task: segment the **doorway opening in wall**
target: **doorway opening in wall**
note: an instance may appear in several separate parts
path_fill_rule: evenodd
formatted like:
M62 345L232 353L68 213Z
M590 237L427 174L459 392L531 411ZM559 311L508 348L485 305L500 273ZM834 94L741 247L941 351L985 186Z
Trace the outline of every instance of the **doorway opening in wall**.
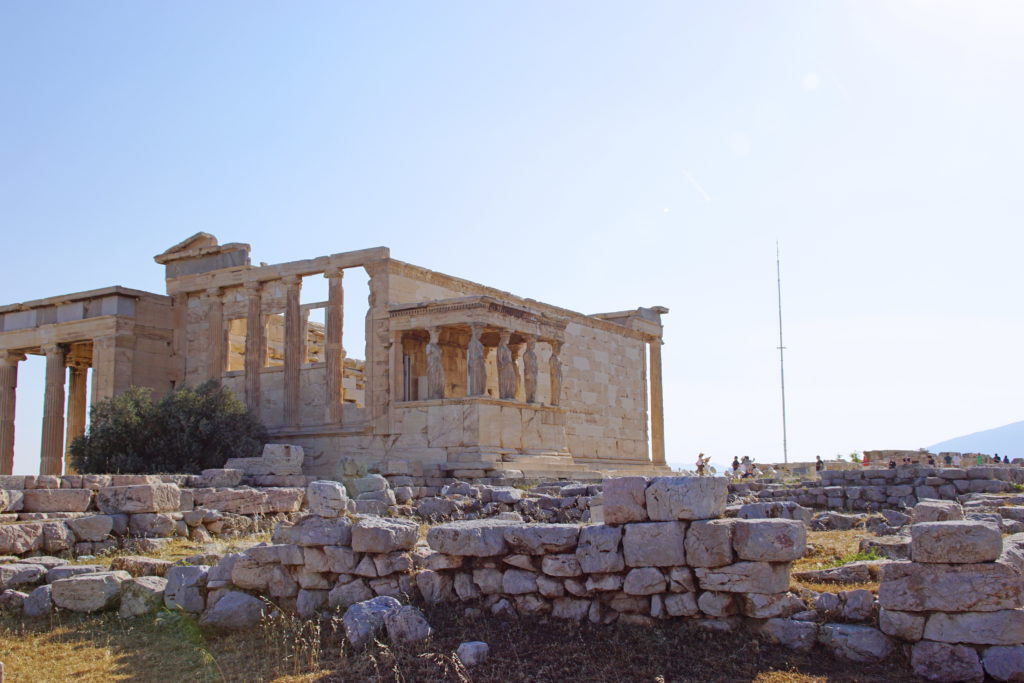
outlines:
M246 317L228 319L227 324L227 339L226 372L242 371L245 367L247 331L248 320Z
M645 428L645 447L646 457L649 462L653 462L652 433L652 416L651 412L652 400L652 386L651 359L649 349L649 345L643 344L642 351L644 358Z
M369 311L369 275L363 267L345 268L344 280L345 304L343 314L344 323L343 344L345 351L345 367L344 372L345 402L361 407L365 405L366 375L366 360L368 356L367 339L367 315Z

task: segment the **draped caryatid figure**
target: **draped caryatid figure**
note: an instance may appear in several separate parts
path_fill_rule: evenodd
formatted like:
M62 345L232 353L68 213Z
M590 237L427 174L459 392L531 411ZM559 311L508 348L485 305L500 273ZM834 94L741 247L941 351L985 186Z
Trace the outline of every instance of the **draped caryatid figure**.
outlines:
M562 386L562 366L559 355L562 346L562 342L556 341L551 342L551 354L549 358L550 390L550 405L559 405Z
M436 326L429 329L430 338L426 348L427 372L427 393L429 399L444 399L444 371L442 359L442 351L439 342L439 330Z
M501 399L514 400L516 394L518 377L514 358L509 345L510 331L502 331L497 349L497 361L499 385L499 395Z
M473 397L486 394L487 376L485 350L480 338L483 330L483 324L471 324L471 338L468 344L467 357L469 387L468 394Z
M535 350L536 344L536 336L528 336L526 344L526 349L523 355L524 375L524 386L527 403L535 403L536 399L538 378L538 358Z

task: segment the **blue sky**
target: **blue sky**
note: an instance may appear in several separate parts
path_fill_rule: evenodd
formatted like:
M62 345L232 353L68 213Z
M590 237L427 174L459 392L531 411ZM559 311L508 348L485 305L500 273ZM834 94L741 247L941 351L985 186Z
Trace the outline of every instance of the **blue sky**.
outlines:
M765 462L781 459L775 287L775 241L782 246L790 459L876 448L912 448L1020 419L1022 249L1020 172L1024 139L1024 6L1009 1L893 2L436 2L3 3L0 7L0 189L4 240L0 285L4 304L114 284L162 292L162 270L150 257L198 230L253 244L254 261L279 262L377 245L391 246L394 257L584 312L667 305L665 363L668 458L682 465L704 450L720 463L745 453ZM42 361L22 365L16 472L37 469Z

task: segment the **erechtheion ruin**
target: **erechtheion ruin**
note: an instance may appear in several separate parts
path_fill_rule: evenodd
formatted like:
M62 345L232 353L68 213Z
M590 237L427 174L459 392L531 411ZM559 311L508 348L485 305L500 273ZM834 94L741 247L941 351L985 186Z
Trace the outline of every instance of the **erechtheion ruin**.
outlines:
M394 260L386 248L366 249L276 265L250 265L249 244L219 244L214 236L200 232L154 258L166 268L166 296L117 286L0 307L0 473L12 472L17 365L31 353L47 358L40 473L62 473L67 446L86 427L86 373L92 370L92 401L110 397L136 384L159 392L212 379L234 390L267 425L276 441L303 445L310 475L332 477L344 457L370 462L393 458L423 463L458 476L504 469L541 471L664 469L661 357L662 306L588 316ZM369 279L369 304L365 321L365 351L346 347L343 326L345 272L363 268ZM300 295L305 278L326 277L328 300L303 304Z

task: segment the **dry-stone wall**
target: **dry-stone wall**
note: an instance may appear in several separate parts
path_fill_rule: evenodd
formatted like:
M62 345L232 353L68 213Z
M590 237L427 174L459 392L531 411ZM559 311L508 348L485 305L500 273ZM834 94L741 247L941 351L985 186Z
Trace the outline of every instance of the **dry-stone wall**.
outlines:
M824 470L818 480L804 480L794 484L750 482L740 482L730 485L730 491L735 494L764 501L791 501L807 507L869 511L890 508L912 507L922 499L960 500L963 496L973 494L990 494L1011 492L1024 483L1024 468L1016 466L983 466L964 468L941 468L913 465L892 469L864 468L857 470Z

